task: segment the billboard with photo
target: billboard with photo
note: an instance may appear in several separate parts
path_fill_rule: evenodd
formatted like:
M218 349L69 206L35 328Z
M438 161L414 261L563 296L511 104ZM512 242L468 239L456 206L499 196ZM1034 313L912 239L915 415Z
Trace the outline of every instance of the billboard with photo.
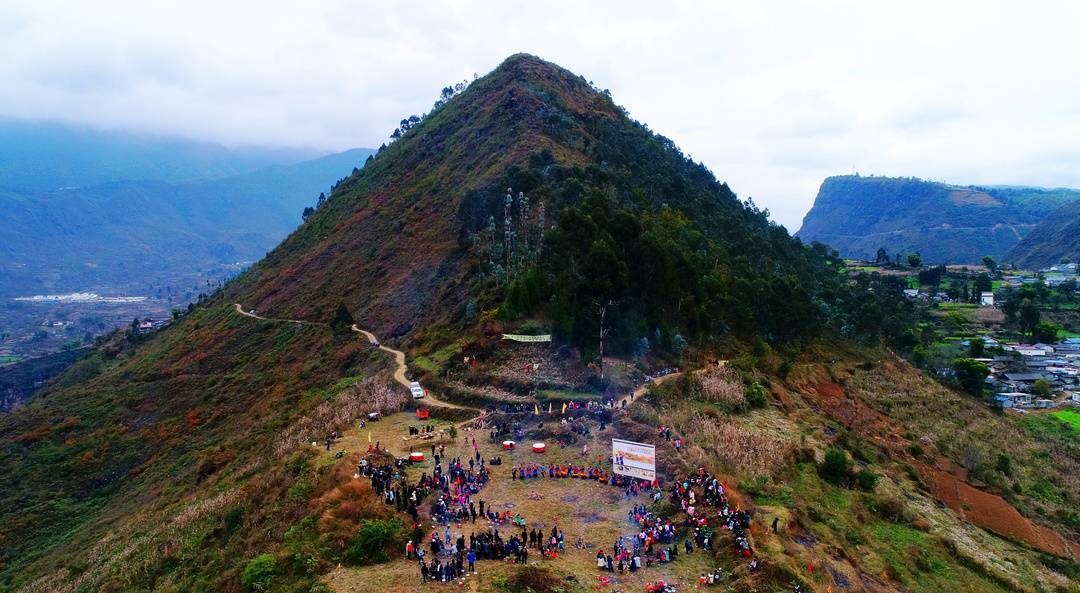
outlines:
M654 445L616 439L612 439L612 449L613 473L651 481L656 479L655 462L655 449Z

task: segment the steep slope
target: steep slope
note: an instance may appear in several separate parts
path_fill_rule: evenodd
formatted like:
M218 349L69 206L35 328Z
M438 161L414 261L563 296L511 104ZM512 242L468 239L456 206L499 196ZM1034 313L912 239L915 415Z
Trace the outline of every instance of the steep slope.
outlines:
M0 187L37 191L52 191L62 188L83 187L121 181L142 180L181 182L221 178L251 172L271 166L292 164L320 156L316 151L301 149L227 148L220 145L177 138L101 130L52 122L24 121L0 118Z
M0 365L0 412L5 412L19 405L26 400L44 383L63 372L67 368L87 353L84 349L62 350L63 351L28 359L12 364Z
M422 325L461 317L470 300L482 308L497 305L506 286L484 288L478 277L526 276L528 266L506 254L487 253L481 244L503 233L506 187L529 195L531 207L522 215L522 201L511 200L514 236L526 243L530 226L536 240L540 203L546 208L546 225L582 234L576 237L554 236L552 242L569 241L562 261L599 260L597 253L570 253L577 246L588 250L592 241L632 268L615 276L607 293L564 295L579 314L588 300L641 301L649 289L665 286L656 275L635 267L679 243L687 249L665 261L649 262L684 294L651 295L649 311L635 311L637 336L622 331L623 340L635 340L660 330L667 342L679 329L713 335L737 328L767 336L801 332L799 325L777 316L774 302L805 309L798 321L811 326L817 317L810 292L824 288L816 273L827 266L825 251L808 251L758 211L745 206L703 166L687 160L672 142L631 119L605 95L574 74L538 59L511 58L385 149L357 176L345 181L323 209L228 290L226 297L287 318L327 319L339 301L383 335L398 336ZM691 302L691 313L711 304L721 317L711 329L677 312ZM574 288L588 275L605 271L574 269ZM707 253L708 269L693 270L693 259ZM597 320L589 319L573 331L579 339ZM637 221L649 212L656 214L643 225ZM753 308L725 307L735 301ZM533 293L547 289L533 282Z
M873 259L879 248L884 248L889 255L920 252L927 263L978 263L986 254L1000 259L1031 229L1057 207L1080 199L1080 191L1070 190L996 186L956 186L910 178L835 176L825 180L797 235L804 240L823 242L837 249L846 257Z
M1063 206L1051 213L1004 256L1004 261L1025 268L1044 268L1058 263L1065 259L1071 262L1080 261L1080 201Z
M476 331L457 325L473 301L483 310L499 306L508 291L476 252L476 240L501 206L508 185L550 201L548 222L572 231L572 215L595 226L602 250L611 237L631 235L644 211L662 222L648 225L654 253L672 253L668 268L680 293L645 292L656 301L640 313L642 320L671 318L664 326L634 328L671 344L682 327L719 335L731 330L721 320L707 329L695 298L740 314L730 322L742 328L800 328L815 316L791 324L781 309L737 293L768 290L792 310L813 310L809 294L795 286L806 276L808 286L828 285L824 255L804 248L759 212L746 208L704 168L685 159L672 143L627 118L609 97L567 71L530 56L515 56L425 118L335 190L329 201L279 247L204 306L149 339L118 337L79 363L33 401L0 420L0 476L9 487L0 492L1 582L12 588L73 588L113 580L137 589L154 589L160 580L182 589L237 589L240 559L280 543L285 529L311 512L310 502L327 488L325 473L311 473L309 456L295 447L335 425L321 424L320 404L341 394L340 377L370 374L384 359L347 331L336 334L327 324L339 303L345 303L364 326L386 340L396 334L415 342L451 331ZM633 268L635 253L620 253L602 269L630 270L644 283L653 270ZM315 321L304 325L255 320L235 314L233 302L257 309L262 317ZM243 520L222 531L220 513L241 508ZM703 277L693 269L695 258L707 258L714 272ZM323 550L312 559L318 567L329 560ZM571 327L564 335L574 345L579 337ZM633 287L610 285L626 294Z
M426 385L450 388L450 361L476 352L515 402L529 401L539 378L521 372L526 363L584 368L599 357L592 345L600 335L616 354L643 344L658 365L682 361L691 347L704 356L731 354L760 390L779 374L801 377L801 346L840 339L829 324L844 316L833 297L843 286L842 267L821 247L803 245L678 151L674 144L627 117L608 96L567 71L532 56L516 55L440 106L337 187L328 201L266 258L175 324L149 337L114 335L32 401L0 421L0 589L30 591L243 591L325 591L323 576L339 567L399 558L406 530L391 522L408 516L381 502L366 480L353 478L360 451L371 442L355 426L368 410L397 411L405 393L385 387L394 362L349 327L355 322L405 352ZM757 466L725 467L723 459L762 456L784 460L766 449L780 439L753 437L732 448L714 428L725 406L703 400L684 413L703 438L671 470L701 467L746 472ZM802 425L787 417L785 402L750 417L793 442L813 443L836 431L808 408L795 410ZM654 438L669 409L649 409L667 401L648 390L631 411L608 426L645 440ZM414 590L417 576L413 560L378 566L347 589ZM760 590L781 590L800 578L777 537L766 570L750 577L742 559L738 570ZM636 375L609 382L585 371L565 382L571 398L621 395L641 386ZM504 347L499 334L520 324L550 325L557 344L531 354ZM401 414L367 426L402 455L401 435L416 416ZM880 559L869 559L866 590L892 591ZM389 544L364 547L359 526L390 527ZM347 431L341 456L311 445L333 431ZM558 590L591 591L592 581L567 564L577 582L558 577ZM711 555L696 553L688 567L711 571L732 546ZM520 581L474 580L479 591L525 589ZM434 410L452 436L464 410ZM964 572L950 583L990 582L954 562L943 569ZM632 503L611 488L607 498L587 501L612 509ZM526 487L508 479L510 462L498 469L502 487ZM919 535L918 543L937 555L947 548ZM833 351L807 351L804 356L837 362ZM847 493L863 508L875 505L870 495ZM504 198L508 186L531 198ZM626 509L619 507L617 529L625 529ZM493 571L527 568L491 562ZM744 421L723 416L726 430ZM813 373L832 376L823 363ZM450 435L450 447L467 445Z
M0 230L0 296L93 290L109 292L138 289L158 280L168 280L171 274L188 272L223 263L257 260L298 224L303 207L313 205L320 192L361 165L373 151L356 149L296 164L279 166L218 180L179 184L158 181L128 181L49 192L0 190L0 207L5 213Z

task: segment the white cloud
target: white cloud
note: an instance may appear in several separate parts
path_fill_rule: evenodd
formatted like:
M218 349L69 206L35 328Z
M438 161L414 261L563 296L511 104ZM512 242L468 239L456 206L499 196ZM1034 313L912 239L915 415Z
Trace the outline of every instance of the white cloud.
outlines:
M0 115L56 119L107 127L175 134L233 144L305 145L328 149L379 145L401 116L426 110L443 84L490 70L509 54L524 50L563 65L608 89L633 115L674 140L744 196L751 196L794 231L826 175L850 172L921 176L963 183L1025 183L1080 187L1075 157L1080 150L1080 40L1072 28L1080 19L1080 5L1071 3L953 2L700 2L348 2L63 2L8 0L0 10Z

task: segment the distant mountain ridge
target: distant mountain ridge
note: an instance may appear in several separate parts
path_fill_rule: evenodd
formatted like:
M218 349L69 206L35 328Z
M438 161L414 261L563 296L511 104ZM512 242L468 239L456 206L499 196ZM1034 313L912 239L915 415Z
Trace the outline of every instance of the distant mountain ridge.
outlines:
M847 257L872 259L881 247L890 254L919 252L927 263L976 263L988 254L1000 260L1033 228L1056 209L1071 202L1080 201L1080 190L1011 186L958 186L912 178L868 177L850 175L829 177L822 184L813 206L806 216L797 235L805 241L816 241L830 245Z
M1025 268L1044 268L1058 263L1065 259L1074 262L1080 261L1080 201L1075 201L1067 204L1051 213L1028 233L1020 242L1011 249L1005 257L1005 261Z
M326 155L313 149L244 147L230 148L217 144L172 137L102 130L53 122L25 121L0 118L0 187L24 190L51 190L74 187L85 187L119 181L154 180L174 183L224 178L273 166L294 164Z
M0 295L109 289L145 282L179 271L188 272L223 263L258 260L301 222L302 208L314 205L320 192L328 192L332 184L362 166L372 150L356 149L295 164L278 165L225 178L176 184L159 180L124 180L84 187L51 191L0 189L0 210L6 214L0 221Z

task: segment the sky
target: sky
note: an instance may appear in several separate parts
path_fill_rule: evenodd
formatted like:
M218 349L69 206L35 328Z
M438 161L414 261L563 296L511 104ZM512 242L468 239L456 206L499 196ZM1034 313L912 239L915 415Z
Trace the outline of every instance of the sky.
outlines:
M913 176L956 183L1080 186L1080 2L831 2L680 2L500 1L486 2L312 1L206 2L4 0L0 12L0 116L61 121L102 128L181 136L231 145L303 146L328 151L381 145L403 115L426 112L444 84L487 73L510 54L524 51L557 63L610 90L616 102L709 168L743 198L751 197L794 233L825 177L838 174Z

